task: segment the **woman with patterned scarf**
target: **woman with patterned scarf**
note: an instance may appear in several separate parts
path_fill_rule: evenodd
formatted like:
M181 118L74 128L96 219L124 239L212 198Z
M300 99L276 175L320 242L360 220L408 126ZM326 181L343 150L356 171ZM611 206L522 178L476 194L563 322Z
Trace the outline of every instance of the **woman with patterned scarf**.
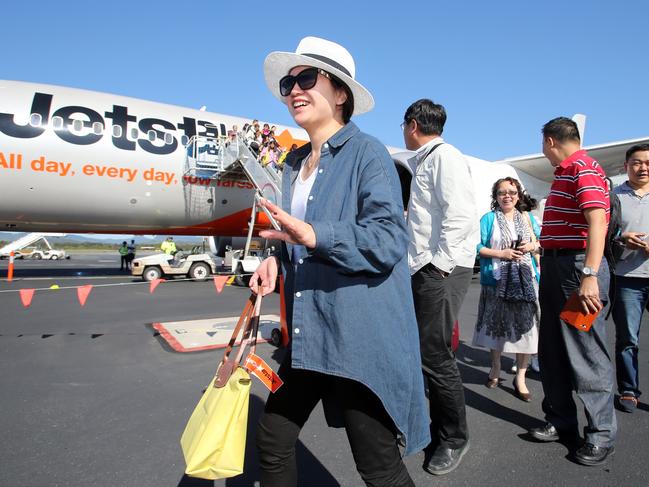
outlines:
M497 388L500 382L501 353L515 353L517 370L513 385L516 396L527 403L532 399L524 380L530 356L537 353L539 312L538 303L538 269L535 256L539 248L538 237L541 230L528 212L537 203L524 193L519 181L514 178L507 177L498 180L492 187L492 210L481 218L481 242L476 246L480 257L481 293L473 344L490 349L492 364L488 379L485 385L489 388Z

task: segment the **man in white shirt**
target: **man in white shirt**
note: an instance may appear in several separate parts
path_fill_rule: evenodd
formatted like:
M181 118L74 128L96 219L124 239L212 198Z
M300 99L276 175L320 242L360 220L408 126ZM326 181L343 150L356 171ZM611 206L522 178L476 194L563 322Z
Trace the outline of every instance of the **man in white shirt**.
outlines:
M412 281L412 288L419 329L423 371L429 390L432 444L427 448L424 470L435 475L442 475L450 472L458 466L469 446L463 386L451 344L453 327L472 277L478 234L478 218L469 164L459 150L443 141L441 136L446 118L445 108L427 99L422 99L415 102L406 110L402 127L406 147L417 152L409 162L413 173L408 211L408 223L410 238L408 257Z

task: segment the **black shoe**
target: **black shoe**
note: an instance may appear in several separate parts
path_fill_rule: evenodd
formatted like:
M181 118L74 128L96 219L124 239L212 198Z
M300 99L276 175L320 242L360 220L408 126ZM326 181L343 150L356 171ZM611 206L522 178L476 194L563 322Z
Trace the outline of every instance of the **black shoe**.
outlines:
M575 452L575 460L582 465L591 466L596 466L605 463L608 457L614 454L614 447L604 447L596 446L590 443L586 443Z
M469 440L461 447L457 449L452 449L442 446L443 445L438 446L431 458L426 462L424 464L423 469L434 475L442 475L447 474L456 469L459 465L464 455L469 449Z
M543 427L530 429L528 432L531 437L538 441L543 442L554 442L560 440L559 434L556 428L550 423L546 423Z

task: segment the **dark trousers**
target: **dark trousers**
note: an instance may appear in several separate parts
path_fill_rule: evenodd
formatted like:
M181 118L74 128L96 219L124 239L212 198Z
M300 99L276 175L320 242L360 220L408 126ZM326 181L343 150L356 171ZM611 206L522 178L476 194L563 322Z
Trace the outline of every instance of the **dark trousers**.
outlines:
M124 270L124 269L128 270L128 259L127 255L121 255L120 266L120 270Z
M584 332L564 323L558 316L571 293L578 289L581 281L581 272L583 268L584 254L561 256L544 256L541 260L541 277L539 295L541 310L539 341L539 358L544 396L542 407L547 421L554 425L560 432L574 434L578 432L577 408L572 395L574 390L584 406L588 424L584 430L585 441L598 446L609 447L614 443L617 427L613 404L613 379L611 359L606 346L606 317L608 305L609 271L604 258L598 272L598 283L601 301L605 304L589 332Z
M355 381L315 372L290 368L290 354L284 361L278 372L285 384L275 393L269 395L257 432L257 443L260 459L262 487L286 487L297 486L297 471L295 455L295 445L301 429L318 402L323 398L334 401L341 409L347 435L358 472L367 486L414 486L400 455L394 424L376 395L363 385Z
M423 372L428 388L430 407L432 445L455 449L462 447L468 439L468 433L463 385L452 347L452 337L453 327L470 283L473 271L469 268L456 267L448 277L444 277L429 263L412 276L412 288L419 331Z

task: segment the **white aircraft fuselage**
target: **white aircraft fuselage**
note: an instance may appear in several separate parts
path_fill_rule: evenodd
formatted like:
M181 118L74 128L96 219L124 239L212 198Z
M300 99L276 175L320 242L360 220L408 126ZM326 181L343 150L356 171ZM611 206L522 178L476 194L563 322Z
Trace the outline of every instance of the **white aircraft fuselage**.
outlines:
M213 137L225 136L234 124L241 127L250 120L114 95L48 85L0 80L0 229L10 231L53 231L71 233L129 233L133 234L246 235L253 198L253 185L245 179L224 181L186 174L185 167L187 141L194 135ZM308 139L302 129L278 126L275 133L302 141Z

